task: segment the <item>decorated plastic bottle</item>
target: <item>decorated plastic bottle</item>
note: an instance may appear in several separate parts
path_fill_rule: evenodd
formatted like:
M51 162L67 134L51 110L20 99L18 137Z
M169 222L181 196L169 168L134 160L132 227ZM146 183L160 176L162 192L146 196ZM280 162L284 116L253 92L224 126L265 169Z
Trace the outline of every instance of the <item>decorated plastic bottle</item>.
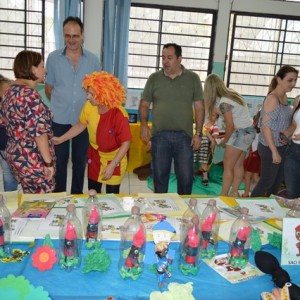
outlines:
M92 190L89 190L89 196L87 201L84 206L82 211L83 215L83 228L85 236L85 239L87 243L100 242L102 241L102 213L100 204L96 197L97 193L94 189L90 189Z
M143 263L145 251L146 237L146 233L144 225L140 217L140 208L134 205L131 210L131 215L120 229L121 233L120 252L119 266L119 270L120 274L123 279L130 278L137 280L141 275L143 271L144 264Z
M189 202L188 207L182 216L181 223L180 234L183 239L186 235L187 230L193 225L193 224L192 220L194 216L198 216L200 221L200 217L201 215L197 207L197 199L193 198L191 198Z
M81 261L82 232L82 225L80 221L76 215L76 208L74 204L69 204L66 209L67 213L60 227L59 232L59 237L60 255L59 262L61 269L64 269L68 271L79 268Z
M10 256L11 250L11 215L5 204L3 195L0 194L0 258Z
M184 230L185 236L181 238L180 252L179 261L179 268L184 275L197 275L199 270L201 259L200 249L201 237L199 222L200 224L199 216L195 214L191 220L191 225L188 230Z
M216 205L216 199L209 199L208 203L201 216L201 229L202 237L201 256L202 258L206 257L210 258L214 257L217 253L218 241L218 236L220 221L220 214Z
M193 224L192 219L196 214L199 218L200 221L200 212L198 211L197 204L197 199L193 198L191 198L189 202L188 207L182 216L182 218L180 226L180 232L181 246L184 240L187 235L187 232Z
M232 266L236 267L243 268L247 265L249 258L249 253L251 242L251 238L252 228L250 223L248 219L248 212L249 212L248 208L241 208L241 214L239 218L234 221L231 228L229 240L230 244L230 249L228 257L229 258L229 262Z

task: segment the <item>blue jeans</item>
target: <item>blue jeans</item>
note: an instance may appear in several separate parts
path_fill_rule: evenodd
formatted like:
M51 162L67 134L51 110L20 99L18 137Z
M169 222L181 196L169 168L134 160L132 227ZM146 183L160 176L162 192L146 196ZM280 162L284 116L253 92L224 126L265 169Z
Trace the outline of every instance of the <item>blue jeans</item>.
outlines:
M171 169L172 159L174 160L174 166L177 179L177 191L179 195L192 194L193 176L193 152L191 144L191 137L183 131L159 131L152 138L152 143L151 148L153 167L153 173L154 193L167 193L168 189L169 177Z
M287 193L287 198L292 199L294 199L300 197L300 186L299 182L300 174L300 144L297 144L293 142L291 142L287 149L285 162L284 165L284 171L285 181Z
M2 168L3 174L3 180L4 190L5 192L12 191L16 191L18 188L18 183L17 181L11 172L9 166L4 157L4 151L1 151L0 156L0 163Z
M89 143L87 130L84 130L82 133L72 139L71 151L72 169L72 175L71 194L82 194L83 192L84 179L86 163L87 155L87 151ZM56 165L56 187L55 192L62 192L66 191L67 177L67 166L69 158L70 150L70 141L67 141L59 145L55 146L55 153L57 158ZM52 127L54 136L61 136L73 126L69 125L59 124L53 122Z

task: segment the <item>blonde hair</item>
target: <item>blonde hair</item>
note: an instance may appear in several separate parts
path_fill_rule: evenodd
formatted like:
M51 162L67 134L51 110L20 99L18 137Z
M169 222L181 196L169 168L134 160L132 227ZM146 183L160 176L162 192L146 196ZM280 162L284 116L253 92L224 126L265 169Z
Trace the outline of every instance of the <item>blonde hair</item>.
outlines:
M230 99L235 102L245 107L246 103L242 96L234 90L226 87L223 81L218 75L214 74L210 74L205 80L204 91L205 106L207 114L208 114L208 118L211 118L214 112L214 109L217 98L225 97Z

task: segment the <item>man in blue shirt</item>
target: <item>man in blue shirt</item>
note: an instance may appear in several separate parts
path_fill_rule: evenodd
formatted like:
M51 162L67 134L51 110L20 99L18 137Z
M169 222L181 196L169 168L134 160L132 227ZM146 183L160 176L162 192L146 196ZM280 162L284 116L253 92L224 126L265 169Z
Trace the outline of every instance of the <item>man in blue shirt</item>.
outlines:
M51 109L54 115L53 124L53 131L55 136L61 136L71 128L73 124L78 122L80 112L86 100L86 95L85 91L82 87L82 81L85 75L96 71L100 71L100 65L99 60L95 55L83 48L83 43L84 35L83 24L78 17L68 17L63 24L63 29L65 48L53 51L49 56L46 65L46 69L47 73L46 78L45 92L51 103ZM71 194L81 194L83 190L84 177L87 151L88 147L88 134L86 130L72 140L72 147L71 151L72 159L72 177ZM56 185L56 192L61 192L66 191L67 173L67 167L70 149L69 140L59 145L55 146L55 150L57 158Z

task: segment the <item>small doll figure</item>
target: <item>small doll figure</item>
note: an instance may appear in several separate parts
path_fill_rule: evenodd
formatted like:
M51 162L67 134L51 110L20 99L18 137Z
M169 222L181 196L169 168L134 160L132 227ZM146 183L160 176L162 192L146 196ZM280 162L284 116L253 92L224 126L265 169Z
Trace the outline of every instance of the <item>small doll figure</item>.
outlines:
M212 237L212 230L213 224L216 218L217 214L216 212L211 214L203 221L203 222L201 226L202 231L203 245L202 244L203 249L207 249L209 243L213 245L215 244L215 242Z
M67 225L65 237L64 242L64 250L65 260L67 263L67 259L73 259L76 255L76 249L75 244L76 236L76 232L74 227L73 224L69 223Z
M168 270L168 265L173 261L167 257L168 249L168 243L166 242L160 242L155 245L155 253L157 256L157 265L158 283L159 287L163 287L165 282L167 281L167 279L171 277L171 273Z
M232 244L231 253L230 251L231 257L237 258L243 255L244 247L245 244L247 240L249 234L251 230L251 228L247 227L243 227L238 231L237 236L235 240Z
M296 254L296 256L300 256L300 225L298 225L295 229L295 236L296 238L299 242L296 243L296 246L298 250L298 254Z
M98 237L98 228L99 218L99 214L96 208L97 207L93 207L91 211L91 212L86 230L86 242L89 242L90 239L96 241Z
M129 253L127 258L125 262L125 265L129 268L138 267L139 265L139 256L141 249L143 246L146 240L143 226L140 226L139 230L138 231L134 236L133 238L133 242Z
M2 248L4 252L4 242L5 244L4 236L4 232L3 223L1 219L0 220L0 248Z

